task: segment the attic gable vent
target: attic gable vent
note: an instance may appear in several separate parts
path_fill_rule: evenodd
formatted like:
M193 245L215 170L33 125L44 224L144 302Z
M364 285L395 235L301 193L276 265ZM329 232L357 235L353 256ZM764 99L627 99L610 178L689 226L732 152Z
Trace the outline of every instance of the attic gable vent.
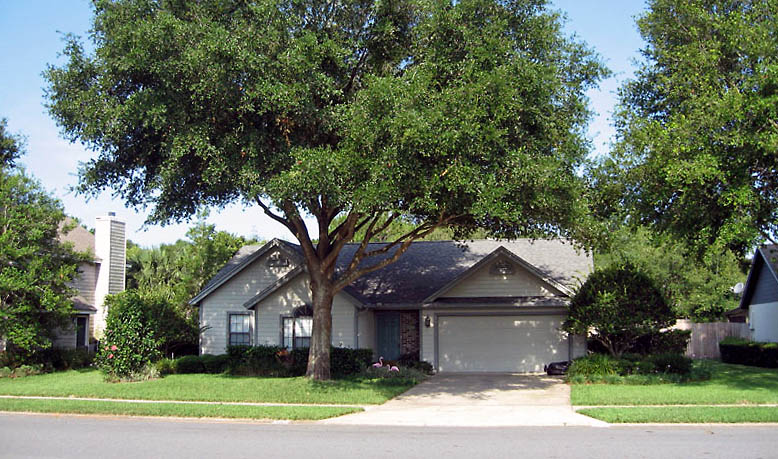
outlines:
M500 260L492 265L490 272L492 275L505 276L514 275L514 268L513 264L506 260Z
M282 256L281 252L276 252L268 257L267 264L268 267L286 267L290 265L290 260L286 257Z

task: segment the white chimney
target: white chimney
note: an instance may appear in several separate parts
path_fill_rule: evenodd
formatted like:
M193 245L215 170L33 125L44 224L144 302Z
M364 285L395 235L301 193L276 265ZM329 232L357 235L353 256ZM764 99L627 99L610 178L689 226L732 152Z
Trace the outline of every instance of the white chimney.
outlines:
M103 331L105 327L106 312L104 304L105 295L118 293L125 290L126 252L125 223L117 218L114 212L108 212L107 216L96 217L95 224L95 255L99 262L95 292L95 306L97 310L94 319L94 325L95 335L98 339L102 338Z

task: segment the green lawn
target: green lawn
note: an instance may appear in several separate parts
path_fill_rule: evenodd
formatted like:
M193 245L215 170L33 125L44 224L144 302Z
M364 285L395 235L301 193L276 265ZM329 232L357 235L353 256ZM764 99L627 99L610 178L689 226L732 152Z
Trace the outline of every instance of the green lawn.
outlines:
M62 400L0 399L0 411L59 413L96 414L146 416L201 417L288 420L318 420L361 411L361 408L351 407L283 406L200 405L190 404L113 402L97 401Z
M707 381L669 384L641 385L575 384L571 386L571 401L573 405L677 405L736 404L763 404L778 403L778 369L770 369L728 364L711 361L699 361L694 364L708 366L713 376Z
M687 406L685 407L641 407L619 408L592 408L577 411L582 414L611 423L739 423L778 422L778 407L721 407Z
M129 383L108 383L103 381L102 374L95 370L82 370L45 374L14 379L6 378L0 379L0 395L70 396L125 399L203 401L346 404L380 404L408 389L410 385L392 386L373 381L361 381L339 380L327 382L314 382L303 377L293 378L260 378L205 374L171 375L152 381Z

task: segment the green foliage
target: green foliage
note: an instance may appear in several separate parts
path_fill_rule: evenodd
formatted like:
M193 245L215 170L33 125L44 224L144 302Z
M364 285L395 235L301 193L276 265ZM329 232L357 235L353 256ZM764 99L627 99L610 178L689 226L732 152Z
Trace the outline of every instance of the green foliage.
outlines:
M624 353L643 355L672 353L677 354L684 354L687 348L688 343L691 338L691 331L671 329L663 331L650 333L637 338L635 341ZM587 342L587 348L590 352L601 353L610 353L599 341L590 338Z
M150 223L190 218L198 209L241 201L256 204L299 239L312 277L315 318L330 313L333 295L364 274L396 260L408 246L397 244L371 255L360 250L350 268L336 274L333 261L358 229L365 228L365 239L374 239L397 219L416 226L405 242L425 236L438 227L450 227L458 238L480 229L497 236L564 236L584 240L589 237L583 180L577 172L589 150L584 128L590 115L585 94L606 72L592 51L563 33L559 15L548 10L545 0L419 2L404 0L333 3L325 8L311 0L291 4L265 0L250 2L153 2L122 0L96 2L90 54L75 37L67 37L64 65L46 70L48 109L69 139L82 142L98 154L81 169L79 191L92 194L109 187L130 205L150 206ZM331 326L314 320L309 376L328 380ZM319 233L315 248L302 216L316 218ZM338 214L346 216L343 224L329 230ZM360 261L387 253L380 262Z
M230 358L227 354L217 355L204 354L199 357L205 373L218 374L223 373L229 369L230 363Z
M374 368L369 366L362 369L355 377L356 379L377 381L380 385L387 386L402 386L415 385L425 380L428 373L426 373L419 369L413 368L400 367L398 371L389 371L388 367Z
M774 33L778 26L778 0L744 1L722 0L698 1L676 0L650 0L647 11L638 21L638 27L647 45L635 79L626 83L620 92L621 105L616 114L618 137L613 153L596 176L597 184L612 212L625 205L633 219L679 235L703 254L710 245L725 246L742 255L757 242L778 233L778 123L778 36Z
M301 376L306 373L309 349L305 348L297 348L290 351L278 346L229 346L227 352L229 357L230 373L239 375L288 377L286 376ZM336 378L342 378L358 374L371 364L372 356L372 349L353 349L332 347L330 352L332 375Z
M78 264L86 259L84 255L73 252L72 245L60 243L58 237L60 230L67 231L73 228L63 227L65 218L61 203L43 190L42 186L22 169L13 167L13 160L19 156L21 149L17 139L7 135L4 120L0 125L0 337L6 339L8 352L15 354L22 360L29 358L36 350L51 347L53 334L57 328L71 326L70 317L74 310L70 299L76 292L68 286L76 276Z
M36 351L29 360L42 366L49 371L56 370L54 371L75 370L91 366L94 360L94 354L85 348L69 349L49 348Z
M769 368L778 368L778 343L772 343L752 342L741 338L727 337L719 343L722 362L745 365Z
M628 262L620 266L615 265L596 271L590 275L571 300L568 316L563 325L563 329L571 333L589 336L603 345L611 355L618 357L627 350L642 336L657 332L674 324L674 314L651 278Z
M567 374L568 381L573 383L594 382L603 382L607 384L646 384L668 382L675 382L694 379L699 380L705 379L706 375L700 372L692 374L692 359L676 353L665 353L645 356L634 354L625 354L620 358L602 354L593 354L573 360L569 368Z
M167 358L163 358L158 360L154 363L156 370L159 372L160 376L165 376L171 374L176 374L176 361L172 359Z
M628 261L649 275L660 288L679 318L688 318L698 322L722 320L724 312L738 307L738 298L731 292L731 287L740 282L745 282L745 277L738 259L730 250L713 246L708 248L701 257L688 249L686 245L666 235L659 235L644 227L633 229L623 226L610 234L607 248L595 254L595 262L597 269Z
M146 307L147 303L136 290L127 290L118 294L106 297L107 314L105 332L104 337L100 344L96 360L98 366L109 380L132 380L136 378L145 378L150 370L150 362L159 355L156 324L151 310Z
M184 356L179 358L175 360L175 373L180 374L186 374L205 373L205 368L199 356L195 356Z

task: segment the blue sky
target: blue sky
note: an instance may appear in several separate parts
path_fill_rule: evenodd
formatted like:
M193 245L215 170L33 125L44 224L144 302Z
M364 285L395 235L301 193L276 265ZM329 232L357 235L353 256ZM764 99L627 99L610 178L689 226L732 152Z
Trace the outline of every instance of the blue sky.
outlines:
M76 184L78 164L91 158L93 153L62 138L56 125L46 112L43 96L44 81L41 74L48 64L58 64L58 53L63 49L62 33L72 33L86 38L91 22L91 3L85 0L0 0L0 117L7 118L10 132L25 135L27 153L20 161L46 188L63 202L67 213L80 219L89 226L93 226L95 217L113 211L127 222L128 238L144 246L158 245L184 237L188 224L144 227L145 211L127 208L107 191L90 200L71 192L69 188ZM643 0L552 0L554 7L565 12L568 18L567 31L587 43L599 53L614 75L589 94L592 107L597 113L589 128L595 154L606 152L612 135L611 117L618 87L633 74L633 62L644 45L635 27L634 17L643 11ZM209 219L218 229L261 239L280 237L288 240L294 238L284 227L264 216L257 207L245 209L238 204L219 211L212 209Z

